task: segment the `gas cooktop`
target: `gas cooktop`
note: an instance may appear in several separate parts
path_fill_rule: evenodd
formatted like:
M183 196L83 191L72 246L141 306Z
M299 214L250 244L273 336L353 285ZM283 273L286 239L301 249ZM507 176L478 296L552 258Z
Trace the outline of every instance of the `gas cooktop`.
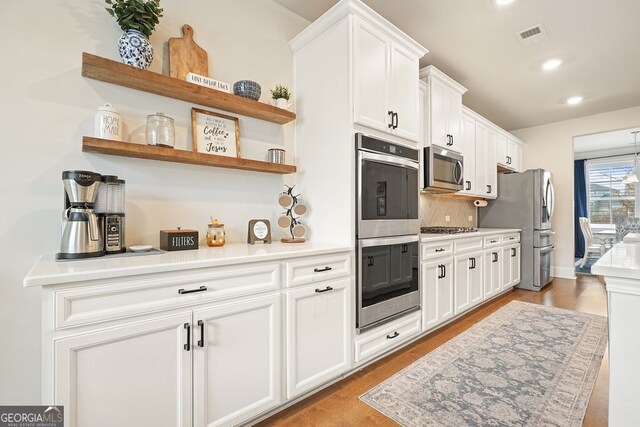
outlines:
M479 231L475 228L467 227L451 227L438 226L434 227L421 227L420 232L424 234L450 234L469 233Z

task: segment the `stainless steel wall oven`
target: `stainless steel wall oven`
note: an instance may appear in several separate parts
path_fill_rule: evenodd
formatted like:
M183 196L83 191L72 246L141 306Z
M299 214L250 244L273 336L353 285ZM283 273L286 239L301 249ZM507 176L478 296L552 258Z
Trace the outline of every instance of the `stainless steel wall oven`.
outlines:
M420 306L418 247L419 235L418 201L419 193L419 151L358 133L356 134L357 166L356 188L357 204L356 232L357 237L357 327L360 331L393 319L411 311L418 310Z

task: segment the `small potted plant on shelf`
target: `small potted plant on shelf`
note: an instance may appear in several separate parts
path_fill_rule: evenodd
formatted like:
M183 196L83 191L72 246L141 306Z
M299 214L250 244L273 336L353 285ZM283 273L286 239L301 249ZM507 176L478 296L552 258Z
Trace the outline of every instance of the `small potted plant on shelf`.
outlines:
M118 44L119 48L119 52L123 62L138 68L146 69L150 66L153 59L153 49L149 41L150 37L163 14L163 10L160 6L160 0L104 0L109 6L105 8L109 14L116 19L118 24L124 33L120 38Z
M272 97L275 101L276 107L286 109L288 106L288 102L290 98L291 94L288 88L282 85L276 85L275 89L270 90Z

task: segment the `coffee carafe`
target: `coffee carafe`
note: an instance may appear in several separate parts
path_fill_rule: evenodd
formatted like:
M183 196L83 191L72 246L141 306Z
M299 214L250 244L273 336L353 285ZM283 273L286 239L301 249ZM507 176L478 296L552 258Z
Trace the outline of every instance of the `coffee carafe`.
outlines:
M64 199L65 209L63 216L64 225L59 253L55 255L57 259L76 259L96 257L105 255L103 234L98 225L97 217L94 211L94 206L103 175L88 171L70 170L62 173L65 195Z
M99 189L95 204L94 210L98 218L98 224L104 238L105 244L106 255L126 252L125 242L125 215L124 211L125 199L125 180L120 179L116 176L110 175L102 175L102 184Z

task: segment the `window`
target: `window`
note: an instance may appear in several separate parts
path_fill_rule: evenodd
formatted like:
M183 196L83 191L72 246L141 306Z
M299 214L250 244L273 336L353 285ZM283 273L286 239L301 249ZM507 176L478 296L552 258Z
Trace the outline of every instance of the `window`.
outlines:
M634 171L634 156L625 156L587 161L585 171L587 184L588 214L592 224L613 224L622 220L635 217L638 211L640 192L636 192L636 184L623 184L622 179Z

